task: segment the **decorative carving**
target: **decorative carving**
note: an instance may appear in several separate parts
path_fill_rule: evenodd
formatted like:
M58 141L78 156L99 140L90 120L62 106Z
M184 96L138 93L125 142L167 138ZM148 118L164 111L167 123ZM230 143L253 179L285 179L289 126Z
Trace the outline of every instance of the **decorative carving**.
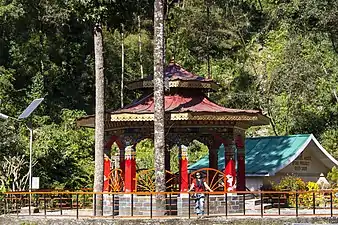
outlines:
M188 112L184 112L186 113L171 113L169 114L170 120L174 121L179 120L187 120L191 121L196 120L196 121L200 120L205 121L216 121L220 120L231 121L254 121L258 120L258 116L256 114L250 115L234 115L227 113L220 113L214 114L216 113L200 114ZM143 114L129 113L122 113L118 114L112 114L111 117L111 121L115 122L116 121L153 121L154 119L154 114L152 113Z
M154 169L151 169L147 170L142 170L137 172L136 177L136 190L139 192L143 192L147 191L151 192L155 192L155 171ZM166 186L167 190L175 192L179 191L179 188L178 175L173 173L169 171L165 171L167 179L166 180Z
M109 191L114 192L119 192L123 191L124 187L124 184L123 173L121 169L114 169L110 171L109 178L108 177L109 183Z

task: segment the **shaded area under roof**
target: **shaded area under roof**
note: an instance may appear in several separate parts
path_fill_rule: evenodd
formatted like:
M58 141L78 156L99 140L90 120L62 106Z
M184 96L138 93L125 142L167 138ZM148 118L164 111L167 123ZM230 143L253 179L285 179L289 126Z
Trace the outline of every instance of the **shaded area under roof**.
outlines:
M319 151L326 159L321 161L325 164L330 164L327 166L331 167L338 164L338 163L318 142L312 134L301 134L300 135L282 136L274 136L250 138L246 138L245 144L246 150L246 157L245 161L246 165L246 176L269 176L273 175L288 165L302 153L312 140L317 147ZM188 167L189 171L195 170L208 167L209 163L208 154L199 161ZM224 171L224 146L222 145L218 151L218 169Z

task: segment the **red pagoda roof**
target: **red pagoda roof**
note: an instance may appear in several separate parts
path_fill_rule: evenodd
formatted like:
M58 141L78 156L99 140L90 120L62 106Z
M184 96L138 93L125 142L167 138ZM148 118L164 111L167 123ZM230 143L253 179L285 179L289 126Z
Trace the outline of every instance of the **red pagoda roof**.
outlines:
M216 90L219 86L211 79L199 76L187 71L179 65L173 62L171 62L165 69L164 77L169 81L169 87L192 88L199 89L203 89ZM132 82L127 85L128 89L132 89L153 88L153 75L147 76L147 78Z
M165 96L165 111L168 112L178 112L176 113L187 112L224 113L237 113L254 114L261 112L257 110L251 110L233 109L224 107L219 105L212 101L203 94L199 95L189 94L174 94ZM128 105L121 109L115 111L111 110L110 112L115 114L122 113L134 113L132 114L154 113L154 98L153 94L150 94L129 105Z
M179 65L175 63L170 63L165 69L165 75L163 76L170 78L171 81L176 80L183 80L196 81L209 82L213 80L199 76L187 71ZM152 79L153 79L152 75L151 78Z
M165 109L167 120L174 121L182 121L182 124L193 122L203 122L205 125L219 123L221 127L223 122L232 121L238 121L243 122L249 126L256 125L262 125L269 124L269 119L263 115L261 111L257 110L248 110L227 108L217 104L208 98L203 91L217 90L218 86L214 81L208 78L201 77L187 71L179 65L172 62L165 68L165 77L169 82L170 91L164 95ZM109 122L109 126L113 129L122 129L123 127L142 126L140 123L154 121L154 98L153 93L149 94L151 90L144 91L144 96L136 100L132 103L118 110L108 110L105 115L105 120ZM152 76L148 76L147 78L133 82L127 86L131 89L153 89L153 83ZM94 115L79 118L78 122L79 126L94 127ZM178 127L180 122L175 123Z

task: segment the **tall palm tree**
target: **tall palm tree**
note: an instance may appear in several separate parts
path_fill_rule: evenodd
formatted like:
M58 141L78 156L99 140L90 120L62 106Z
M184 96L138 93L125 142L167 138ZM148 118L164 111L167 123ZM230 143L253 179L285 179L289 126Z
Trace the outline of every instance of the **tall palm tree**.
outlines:
M96 89L95 122L95 160L94 183L94 192L103 192L103 173L104 151L104 121L105 117L104 112L104 70L103 47L103 40L102 27L100 23L97 23L94 27L94 42L95 64L95 83ZM96 204L94 209L97 216L103 215L102 200L102 195L97 194L95 199Z

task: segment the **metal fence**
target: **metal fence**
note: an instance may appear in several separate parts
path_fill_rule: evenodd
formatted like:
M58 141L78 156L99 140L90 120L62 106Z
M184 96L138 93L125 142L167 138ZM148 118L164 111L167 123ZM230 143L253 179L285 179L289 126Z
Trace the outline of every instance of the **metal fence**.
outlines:
M0 197L0 213L12 216L32 216L86 218L101 217L121 218L132 217L146 217L150 218L161 217L185 217L187 218L196 217L195 210L195 204L198 199L194 198L195 192L186 193L174 192L135 192L131 193L117 192L104 192L100 193L96 192L11 192L5 193L2 199ZM279 216L290 216L294 217L303 216L329 216L333 217L338 215L338 190L327 190L323 191L274 192L269 191L249 192L238 192L228 193L220 192L204 193L204 210L205 216L214 217L224 216L225 217L233 217L254 216L258 217ZM163 196L162 207L159 207L159 203L156 200L158 196ZM103 210L103 216L95 210L92 210L97 206Z

